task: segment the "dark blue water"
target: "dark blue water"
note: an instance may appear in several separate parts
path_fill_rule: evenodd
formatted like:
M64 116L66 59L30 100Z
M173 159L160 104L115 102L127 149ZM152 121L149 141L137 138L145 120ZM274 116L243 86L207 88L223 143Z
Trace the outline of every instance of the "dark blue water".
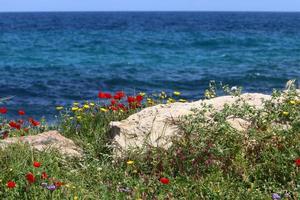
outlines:
M177 13L150 12L144 13L139 12L125 13L116 12L94 13L0 13L0 97L12 95L16 96L6 105L14 112L20 108L26 109L29 115L53 117L56 105L67 104L79 100L95 99L99 90L111 91L124 90L130 93L137 91L151 92L177 90L181 91L186 98L199 98L203 95L203 91L211 80L221 81L227 84L243 86L247 92L271 92L272 88L283 88L286 80L300 77L300 13L241 13L203 12Z

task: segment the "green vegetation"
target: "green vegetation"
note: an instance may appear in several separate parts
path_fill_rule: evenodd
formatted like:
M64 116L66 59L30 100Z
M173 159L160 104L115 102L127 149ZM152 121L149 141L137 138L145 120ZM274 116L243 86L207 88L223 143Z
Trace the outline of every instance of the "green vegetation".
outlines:
M272 193L276 193L284 199L300 199L300 97L294 86L288 92L282 92L274 91L271 100L265 101L263 107L255 108L242 101L238 101L235 105L227 106L220 112L216 112L209 105L198 111L196 115L186 117L177 123L184 133L180 139L174 140L172 147L167 150L160 148L150 147L145 151L134 150L119 158L112 158L108 130L110 121L124 119L148 104L138 105L139 101L134 101L135 107L129 102L131 109L115 109L111 107L104 107L97 103L86 103L81 106L75 104L73 108L67 109L59 107L61 114L57 128L63 135L74 140L78 145L84 149L84 158L65 158L57 152L48 153L32 151L28 146L14 145L0 151L0 199L115 199L271 199L277 196ZM226 119L233 116L244 119L252 124L246 131L238 131L230 126ZM40 185L43 183L59 183L54 191ZM35 175L35 179L31 184L26 175L30 172ZM6 187L9 180L15 181L16 186L12 188ZM213 88L207 91L211 97L217 95ZM33 166L34 162L42 163L40 167ZM149 99L145 102L153 104L154 99ZM211 119L205 117L206 113L210 113ZM47 178L41 176L43 172L47 173Z

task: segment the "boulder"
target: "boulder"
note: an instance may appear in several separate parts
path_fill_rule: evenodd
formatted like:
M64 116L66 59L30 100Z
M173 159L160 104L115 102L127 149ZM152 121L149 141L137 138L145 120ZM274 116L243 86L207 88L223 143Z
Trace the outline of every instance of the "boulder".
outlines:
M17 137L13 137L1 140L0 141L0 148L4 148L11 144L20 143L28 144L38 151L45 151L50 149L53 150L53 149L65 155L73 157L81 157L82 155L82 150L78 147L77 147L73 141L63 136L57 131L49 131L37 135L29 136Z
M239 97L229 96L224 96L206 100L201 100L189 103L177 103L158 105L146 108L137 113L134 114L124 120L110 123L114 151L118 154L122 151L137 147L141 148L146 145L156 146L167 148L171 145L170 139L175 136L180 136L180 131L175 122L184 116L193 114L195 109L202 109L204 104L212 106L216 111L222 110L225 104L230 105L241 99L251 106L261 107L263 100L271 99L271 96L257 93L246 93ZM250 124L242 119L230 118L228 121L230 125L240 131L244 131Z

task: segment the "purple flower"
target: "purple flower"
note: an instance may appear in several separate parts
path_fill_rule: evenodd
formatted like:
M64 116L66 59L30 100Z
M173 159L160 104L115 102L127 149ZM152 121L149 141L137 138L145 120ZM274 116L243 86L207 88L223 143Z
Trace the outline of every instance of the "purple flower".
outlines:
M279 194L275 193L272 194L272 199L275 200L280 200L281 198Z
M57 188L56 187L55 185L50 185L46 187L48 190L53 191Z

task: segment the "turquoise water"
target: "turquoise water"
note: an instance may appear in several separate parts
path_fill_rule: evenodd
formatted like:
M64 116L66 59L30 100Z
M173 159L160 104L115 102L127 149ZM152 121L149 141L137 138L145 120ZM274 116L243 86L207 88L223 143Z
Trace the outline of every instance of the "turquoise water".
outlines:
M193 12L189 13L137 12L128 13L116 12L92 13L0 13L0 97L16 96L5 105L12 111L11 116L16 115L16 111L20 108L26 109L29 115L40 117L54 118L55 106L69 104L73 101L95 99L99 90L109 91L124 90L129 93L140 91L151 92L178 90L182 92L184 98L196 99L201 97L210 80L222 81L227 84L243 86L247 92L271 92L271 88L282 88L288 79L299 78L300 72L300 13L267 13Z

